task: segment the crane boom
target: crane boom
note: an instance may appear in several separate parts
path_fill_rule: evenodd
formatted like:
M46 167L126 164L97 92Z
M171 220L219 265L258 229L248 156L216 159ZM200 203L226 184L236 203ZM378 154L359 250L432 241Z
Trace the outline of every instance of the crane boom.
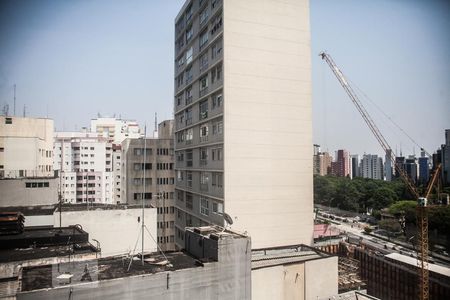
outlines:
M419 193L414 183L402 167L397 164L394 157L390 146L363 105L343 74L337 66L329 54L322 52L319 54L323 60L325 60L359 112L368 126L391 161L403 181L418 203L417 209L418 233L417 262L419 269L419 298L422 300L429 300L429 282L428 259L428 210L427 199L439 173L440 165L436 169L434 174L428 184L425 197L420 197Z
M410 178L406 173L403 168L399 167L395 160L395 158L392 153L392 149L365 108L350 85L341 71L337 66L329 54L323 52L319 54L323 60L325 60L340 83L363 118L365 122L374 135L377 140L391 161L393 166L407 186L409 190L412 194L414 198L419 199L419 194L414 184Z

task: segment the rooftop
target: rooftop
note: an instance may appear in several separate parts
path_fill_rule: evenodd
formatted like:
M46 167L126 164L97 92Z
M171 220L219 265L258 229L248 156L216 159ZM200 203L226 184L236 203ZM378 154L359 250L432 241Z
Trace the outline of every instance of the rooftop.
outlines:
M120 256L103 258L96 260L90 260L52 265L25 267L22 273L22 291L28 291L40 289L53 288L66 284L61 281L61 274L71 278L71 284L81 283L84 277L88 273L92 281L99 281L138 275L153 274L161 272L172 271L183 269L200 267L201 265L196 259L183 252L166 253L166 259L163 255L157 254L146 255L144 258L144 265L141 264L140 258L135 258L132 262L129 271L130 256Z
M279 247L260 249L256 249L252 250L252 270L280 265L292 264L312 260L334 256L316 249L302 244L296 245Z

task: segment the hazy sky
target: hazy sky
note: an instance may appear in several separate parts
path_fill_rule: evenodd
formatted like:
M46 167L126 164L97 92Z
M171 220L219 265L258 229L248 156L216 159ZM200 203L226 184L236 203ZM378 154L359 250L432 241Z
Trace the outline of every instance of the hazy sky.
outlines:
M22 115L25 104L28 116L48 116L54 119L58 130L73 130L89 125L89 120L99 114L134 119L152 126L154 113L158 112L159 120L172 118L173 93L173 21L184 0L115 1L85 0L61 1L57 0L25 1L1 0L0 5L0 104L2 108L7 102L13 112L13 84L17 84L16 115ZM327 65L317 56L320 51L327 50L342 70L356 86L418 142L431 152L444 142L444 129L450 126L450 1L424 0L310 0L311 14L314 142L331 151L344 147L353 153L382 153L380 148ZM404 154L412 153L414 145L380 113L370 101L363 97L361 99L394 149L402 148Z

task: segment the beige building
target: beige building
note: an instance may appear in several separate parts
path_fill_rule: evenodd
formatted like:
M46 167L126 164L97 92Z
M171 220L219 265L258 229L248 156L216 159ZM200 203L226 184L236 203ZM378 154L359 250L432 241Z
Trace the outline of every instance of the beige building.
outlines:
M53 167L53 140L54 124L53 120L44 118L27 118L12 116L0 116L0 178L48 177L54 176Z
M200 1L192 0L185 3L175 20L175 109L176 201L177 212L176 229L176 242L182 248L185 227L212 224L224 225L223 211L233 218L232 229L249 233L256 248L304 243L311 244L313 231L312 162L311 71L310 50L309 1L297 1L254 0Z

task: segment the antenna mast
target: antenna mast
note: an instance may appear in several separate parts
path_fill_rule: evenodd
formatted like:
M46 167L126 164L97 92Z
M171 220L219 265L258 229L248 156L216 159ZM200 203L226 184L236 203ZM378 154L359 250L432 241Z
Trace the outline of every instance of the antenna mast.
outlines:
M14 115L13 113L14 117L16 114L16 84L14 84L14 98L13 111Z

